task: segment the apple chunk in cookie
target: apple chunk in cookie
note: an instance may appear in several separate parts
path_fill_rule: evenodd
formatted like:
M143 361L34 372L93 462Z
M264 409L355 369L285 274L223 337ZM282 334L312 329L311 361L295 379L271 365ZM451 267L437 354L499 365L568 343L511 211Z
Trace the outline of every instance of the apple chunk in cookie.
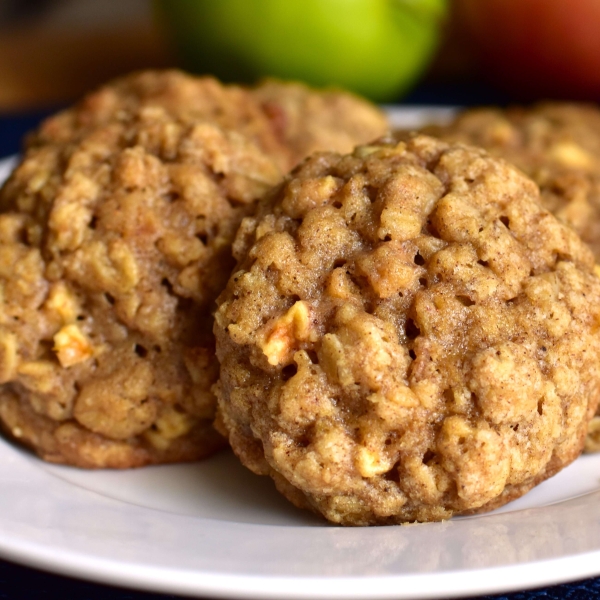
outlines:
M444 143L425 135L359 147L351 155L319 154L307 160L262 201L257 216L244 219L233 247L239 262L218 302L215 328L221 371L217 392L219 403L218 423L243 463L254 472L272 476L281 492L297 505L312 509L333 522L354 525L444 520L455 514L490 510L518 497L571 462L582 451L587 425L597 406L600 390L600 338L595 334L600 313L600 282L594 273L594 256L577 235L540 206L538 186L511 166L475 148Z

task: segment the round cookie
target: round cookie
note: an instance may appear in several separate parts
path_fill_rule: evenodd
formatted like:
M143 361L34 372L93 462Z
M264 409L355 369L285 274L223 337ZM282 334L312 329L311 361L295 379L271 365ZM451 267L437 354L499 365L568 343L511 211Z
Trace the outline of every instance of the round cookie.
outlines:
M358 147L352 155L322 154L308 159L262 202L257 216L243 220L233 247L239 263L219 299L214 326L221 369L217 423L244 464L256 473L271 475L282 493L298 506L310 508L334 522L349 525L385 524L446 519L455 514L489 510L515 499L574 460L582 450L587 425L598 404L600 389L600 338L595 334L600 313L600 281L594 274L594 259L587 245L538 204L538 187L514 168L477 149L419 136L406 141Z
M348 153L355 145L368 142L385 134L390 128L384 113L371 103L347 92L334 90L316 90L300 83L269 80L253 88L222 84L211 77L197 77L175 70L143 71L120 78L89 95L73 109L62 112L45 123L36 135L37 139L47 142L69 142L80 130L93 128L138 113L147 113L150 118L152 110L164 110L182 122L191 123L201 120L213 122L227 129L235 130L251 140L275 161L284 172L289 170L312 152L328 150Z
M482 147L495 156L502 158L512 163L533 179L540 186L542 203L550 212L575 229L582 239L592 247L597 261L600 261L600 110L594 105L566 103L544 103L530 108L514 107L505 110L492 108L472 109L461 113L447 126L426 128L425 130L447 141L466 143Z
M0 192L0 421L9 434L32 448L46 460L86 467L128 467L201 458L225 444L211 426L217 401L209 389L218 376L211 315L214 299L224 286L233 264L230 247L238 225L264 191L280 180L281 172L272 159L244 136L209 122L180 116L167 103L129 106L127 97L119 108L119 85L94 94L76 108L47 121L33 138L22 160ZM106 104L110 104L113 117L107 117Z
M164 112L181 124L193 125L199 121L209 121L229 130L233 130L243 135L254 143L274 160L282 170L287 171L291 166L287 149L279 139L271 121L248 89L233 85L224 85L212 77L196 77L177 70L147 71L133 73L114 80L86 96L72 108L61 112L45 121L37 132L30 136L29 144L73 144L85 132L119 122L126 122L138 116L149 121L156 115L159 120ZM170 141L168 126L162 138L144 140L147 145L164 145L162 149L166 155L175 153L177 137Z

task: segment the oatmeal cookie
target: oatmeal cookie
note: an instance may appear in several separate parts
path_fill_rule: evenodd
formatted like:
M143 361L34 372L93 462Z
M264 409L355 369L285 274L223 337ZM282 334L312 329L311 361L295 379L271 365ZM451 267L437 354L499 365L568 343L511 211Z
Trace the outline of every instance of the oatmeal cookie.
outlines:
M471 109L462 113L449 125L424 129L448 141L466 143L482 147L492 154L511 162L533 179L540 186L542 202L547 209L564 222L570 225L593 250L597 261L600 261L600 110L594 105L559 103L546 103L529 108L515 107L504 110L491 108Z
M86 96L77 105L50 118L30 138L30 144L70 144L85 132L131 119L132 115L139 115L147 120L152 119L155 112L159 117L165 113L182 125L192 125L200 121L208 121L242 134L277 162L280 168L286 172L291 167L288 152L262 107L253 98L250 90L234 85L224 85L212 77L196 77L177 70L154 71L150 70L133 73L115 80ZM168 125L158 138L144 140L149 145L163 144L165 156L173 155L176 150L177 135L170 139Z
M366 143L384 135L389 130L389 124L384 114L367 101L347 92L339 90L314 90L301 83L266 80L251 91L259 102L263 110L270 120L277 135L290 154L290 165L294 166L307 156L318 151L351 152L356 145Z
M255 142L261 141L242 126L244 135L216 124L238 125L226 115L232 104L195 96L180 75L166 75L168 94L134 102L127 88L150 80L141 76L109 86L85 99L79 106L48 120L32 138L22 160L0 192L0 421L9 434L35 450L46 460L86 467L128 467L201 458L225 443L211 426L217 402L210 389L218 374L211 315L214 300L225 284L234 263L230 246L240 221L254 206L254 201L281 178L280 168ZM211 122L198 120L191 109L204 98L217 114ZM216 91L216 83L208 79L205 86ZM177 88L172 77L184 84Z
M456 514L490 510L516 498L575 459L582 450L588 422L596 409L600 392L600 280L595 276L593 252L569 229L538 204L539 188L516 169L478 149L419 136L406 140L359 147L351 155L321 154L308 159L263 200L257 215L243 220L233 248L239 263L218 300L215 327L221 374L217 390L219 402L218 424L245 465L258 474L270 474L283 494L298 506L311 508L337 524L358 525L442 520Z

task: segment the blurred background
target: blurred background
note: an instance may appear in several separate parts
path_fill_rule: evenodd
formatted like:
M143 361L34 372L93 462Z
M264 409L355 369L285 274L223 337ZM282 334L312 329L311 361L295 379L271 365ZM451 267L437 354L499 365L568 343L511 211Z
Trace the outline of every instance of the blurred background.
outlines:
M477 86L486 91L490 101L530 100L551 97L597 100L600 96L600 3L596 0L285 0L116 0L0 0L0 112L16 112L63 105L105 80L134 69L181 66L204 73L209 71L226 80L251 81L265 75L304 79L316 85L335 84L348 87L377 101L394 102L404 100L418 86L435 90L434 96L422 98L437 103L469 102ZM436 86L468 87L465 98Z
M5 148L14 147L15 137L44 115L75 100L90 89L115 76L136 69L180 66L201 73L212 73L223 79L250 82L267 75L307 80L314 85L337 85L352 89L378 102L393 103L470 105L560 98L597 100L600 96L600 3L595 0L284 0L87 0L0 0L0 126Z
M68 102L107 79L130 70L149 67L161 67L175 64L168 52L164 41L153 22L151 4L148 0L6 0L0 0L0 111L6 112L39 109Z

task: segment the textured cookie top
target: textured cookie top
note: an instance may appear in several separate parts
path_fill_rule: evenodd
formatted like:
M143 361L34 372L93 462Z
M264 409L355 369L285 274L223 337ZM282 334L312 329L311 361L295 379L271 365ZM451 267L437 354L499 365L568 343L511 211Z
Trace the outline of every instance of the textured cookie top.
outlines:
M88 115L81 107L47 121L0 192L0 372L5 393L22 399L22 416L6 398L0 405L0 416L13 434L36 447L46 458L90 466L131 466L148 462L196 458L214 446L215 435L209 428L217 403L209 390L217 371L210 313L214 299L224 286L232 266L231 244L238 225L264 191L280 180L280 171L273 161L246 137L208 122L183 119L164 105L123 112L122 118L97 117L92 107ZM90 438L99 452L78 453L78 442L56 430L56 424L72 425L110 440L126 442L105 453L100 438ZM186 446L184 453L170 452L174 442L198 426L204 428L206 437ZM121 90L118 85L86 100L83 105L101 104ZM73 130L73 122L87 117L96 124ZM28 410L49 421L30 420ZM141 444L148 452L134 450Z
M385 131L386 121L377 108L343 93L325 94L297 84L270 83L265 90L268 100L256 90L221 84L210 77L194 77L178 71L146 71L123 77L86 96L80 103L46 120L30 138L24 158L0 193L0 282L6 291L0 301L0 383L7 383L0 392L0 422L15 436L28 443L47 459L87 466L132 466L147 463L197 458L213 448L218 437L210 427L217 402L210 389L217 375L211 312L215 298L225 285L232 266L231 242L243 216L251 212L257 199L315 144L330 143L335 150L366 140ZM325 111L316 130L306 119L318 118L314 106ZM345 117L335 122L330 115L342 105ZM375 129L361 125L368 120Z
M600 110L594 105L557 103L545 103L530 108L490 109L474 109L463 112L448 126L431 128L432 133L449 141L473 144L484 148L494 155L511 162L532 178L541 187L541 198L545 207L562 220L574 228L577 232L593 249L598 261L600 257Z
M508 164L491 158L483 151L419 136L404 142L359 147L352 155L321 154L310 158L264 201L257 217L244 219L234 246L239 262L222 296L216 317L217 351L222 364L219 394L220 420L236 453L254 471L272 475L282 492L298 505L311 507L337 523L360 524L437 520L459 512L492 508L520 495L574 459L581 449L587 423L598 403L600 342L596 333L600 315L600 282L593 272L593 255L577 236L538 204L537 186Z

